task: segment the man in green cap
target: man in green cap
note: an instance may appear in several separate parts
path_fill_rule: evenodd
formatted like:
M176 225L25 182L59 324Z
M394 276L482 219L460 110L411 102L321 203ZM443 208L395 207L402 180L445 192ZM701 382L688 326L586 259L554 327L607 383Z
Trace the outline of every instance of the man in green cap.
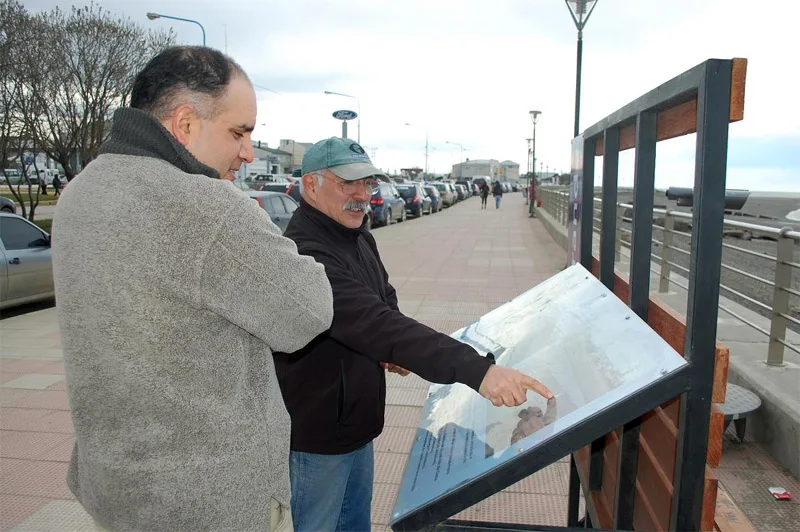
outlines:
M492 358L482 356L471 347L403 315L372 235L365 228L365 214L377 179L389 178L374 166L362 147L352 140L334 137L318 142L308 150L303 160L303 198L284 235L296 242L299 253L312 256L324 266L333 291L334 316L331 328L298 352L275 354L276 372L291 420L290 476L292 493L292 515L296 531L369 530L374 465L372 441L383 431L386 387L384 369L404 375L411 371L432 382L447 384L456 382L465 383L497 406L516 406L525 402L528 388L549 399L553 394L536 380L513 369L494 365Z

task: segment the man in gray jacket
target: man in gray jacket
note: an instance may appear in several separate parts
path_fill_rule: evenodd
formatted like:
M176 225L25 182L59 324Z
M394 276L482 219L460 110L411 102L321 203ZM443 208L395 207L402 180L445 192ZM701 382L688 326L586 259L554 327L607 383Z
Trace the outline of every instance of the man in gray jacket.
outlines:
M254 158L250 135L256 120L256 98L250 81L240 67L224 54L206 47L173 47L154 57L134 81L130 107L116 111L111 134L100 154L66 189L56 211L53 227L54 273L68 388L76 439L67 479L69 487L100 527L114 531L265 531L289 527L289 418L276 380L272 351L295 352L328 328L332 319L332 294L322 266L298 253L294 242L282 237L263 210L228 182L241 164Z

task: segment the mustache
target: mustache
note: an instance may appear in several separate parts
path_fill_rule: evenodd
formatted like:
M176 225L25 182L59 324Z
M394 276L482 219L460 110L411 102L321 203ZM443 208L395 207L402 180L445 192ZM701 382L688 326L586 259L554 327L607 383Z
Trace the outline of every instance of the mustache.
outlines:
M349 200L343 205L343 210L365 211L369 205L369 203L365 201L359 200Z

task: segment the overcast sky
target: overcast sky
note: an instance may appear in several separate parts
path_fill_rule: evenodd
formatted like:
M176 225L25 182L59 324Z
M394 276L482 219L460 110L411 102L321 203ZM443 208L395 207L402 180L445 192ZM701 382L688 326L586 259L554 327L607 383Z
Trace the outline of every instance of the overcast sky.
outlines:
M341 123L330 116L334 110L361 110L361 144L374 150L374 164L385 169L424 165L425 137L429 138L429 171L446 172L460 160L460 149L446 140L464 145L464 158L512 159L526 172L527 139L533 132L528 110L542 111L536 130L536 155L546 168L568 171L574 114L575 62L577 31L563 0L295 0L161 1L95 0L101 6L148 26L174 28L180 43L201 43L200 29L194 24L162 19L151 22L144 15L149 11L198 20L205 28L208 45L228 52L264 90L259 90L258 124L253 136L276 148L283 137L309 143L341 133ZM748 62L744 121L731 125L728 172L729 188L800 191L800 112L798 103L797 39L791 36L800 17L800 3L732 0L600 0L584 31L581 119L581 131L660 84L710 58L746 57ZM692 185L693 175L695 135L658 144L657 186ZM22 0L31 11L85 4L76 1ZM621 154L621 183L632 184L633 150ZM355 95L359 100L323 94L325 90ZM357 138L357 121L349 122L349 137Z

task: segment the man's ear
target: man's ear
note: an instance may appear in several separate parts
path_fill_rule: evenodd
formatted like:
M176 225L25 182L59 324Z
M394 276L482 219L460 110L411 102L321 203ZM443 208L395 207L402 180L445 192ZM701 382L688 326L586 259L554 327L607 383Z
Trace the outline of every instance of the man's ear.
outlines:
M314 199L316 196L316 190L319 184L315 176L309 173L302 175L303 190L307 194Z
M188 145L193 134L195 134L199 126L199 118L194 107L190 104L183 104L175 109L169 122L169 127L170 131L179 143L184 146Z

